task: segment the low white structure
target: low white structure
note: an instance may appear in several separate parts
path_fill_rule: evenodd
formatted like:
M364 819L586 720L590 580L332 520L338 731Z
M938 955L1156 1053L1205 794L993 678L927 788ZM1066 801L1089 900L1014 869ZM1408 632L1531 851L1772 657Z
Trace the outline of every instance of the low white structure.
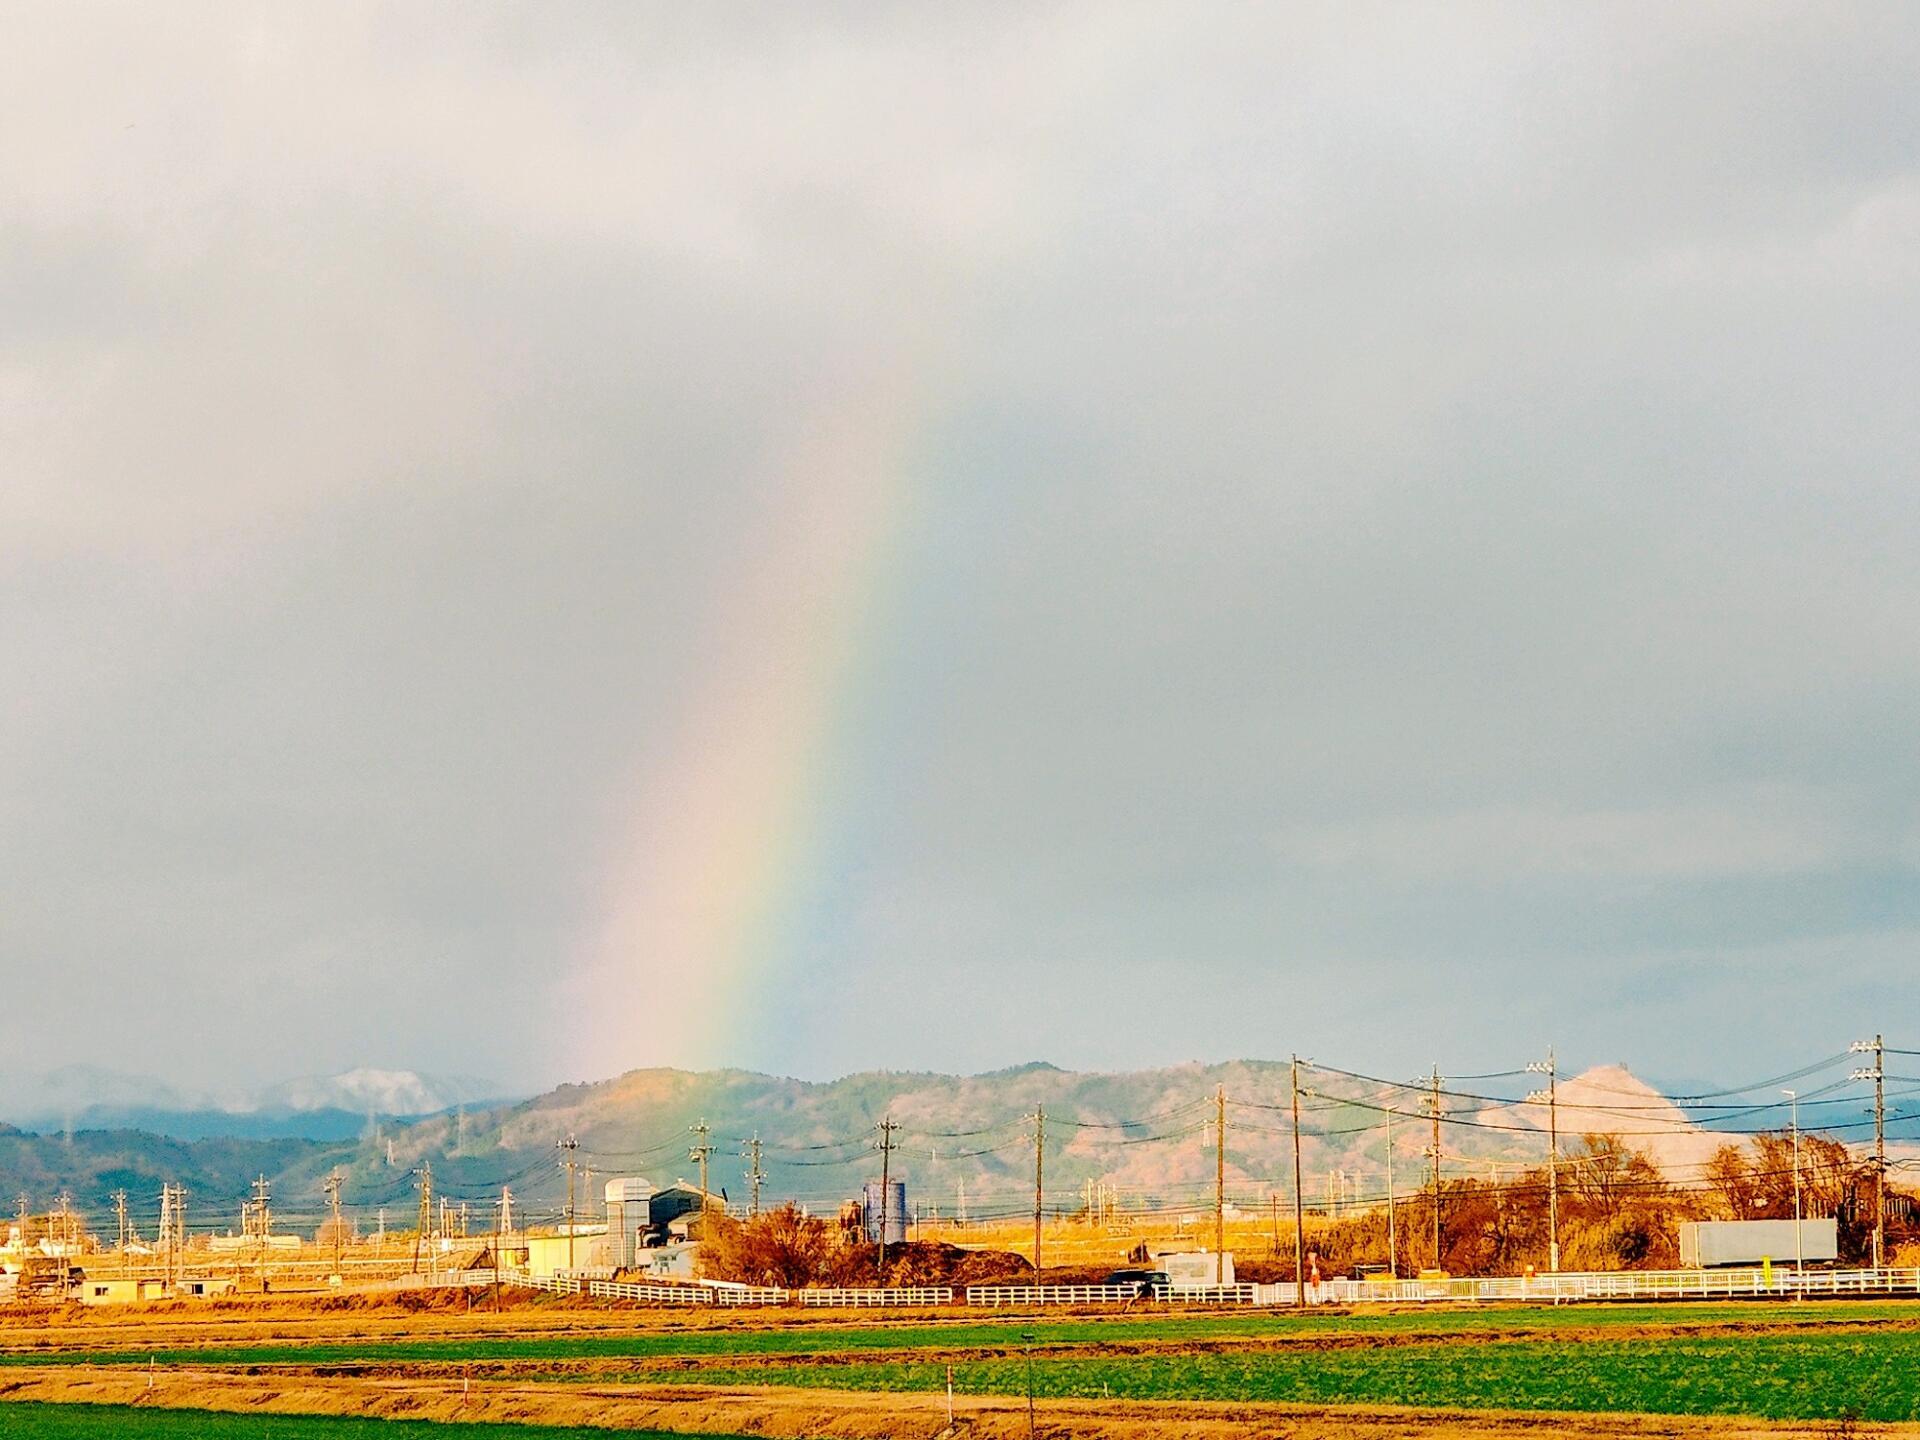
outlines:
M1684 1222L1679 1227L1679 1249L1683 1268L1708 1268L1733 1265L1754 1265L1768 1260L1775 1264L1792 1264L1801 1258L1810 1263L1829 1263L1838 1259L1836 1219L1828 1217L1802 1219Z
M1167 1273L1173 1290L1196 1289L1236 1284L1233 1252L1217 1254L1213 1251L1196 1251L1155 1253L1155 1267Z

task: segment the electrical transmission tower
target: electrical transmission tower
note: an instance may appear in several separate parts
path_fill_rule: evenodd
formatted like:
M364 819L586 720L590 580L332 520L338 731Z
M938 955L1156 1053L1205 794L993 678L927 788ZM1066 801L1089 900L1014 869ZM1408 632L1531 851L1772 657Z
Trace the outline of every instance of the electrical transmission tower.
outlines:
M766 1177L762 1169L761 1156L762 1148L761 1141L756 1130L751 1139L746 1142L747 1149L745 1155L749 1162L749 1168L745 1177L750 1189L750 1215L756 1216L760 1213L761 1189Z
M163 1183L158 1240L163 1262L164 1287L169 1291L174 1288L177 1274L184 1273L185 1226L185 1188L171 1183Z

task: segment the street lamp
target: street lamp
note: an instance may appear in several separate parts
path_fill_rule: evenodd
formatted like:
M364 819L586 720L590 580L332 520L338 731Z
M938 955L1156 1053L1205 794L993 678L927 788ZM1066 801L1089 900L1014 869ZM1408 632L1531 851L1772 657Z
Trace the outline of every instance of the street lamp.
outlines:
M1781 1092L1789 1098L1794 1189L1794 1203L1796 1254L1796 1274L1804 1279L1804 1252L1802 1222L1802 1196L1799 1139L1797 1120L1797 1091L1786 1089Z

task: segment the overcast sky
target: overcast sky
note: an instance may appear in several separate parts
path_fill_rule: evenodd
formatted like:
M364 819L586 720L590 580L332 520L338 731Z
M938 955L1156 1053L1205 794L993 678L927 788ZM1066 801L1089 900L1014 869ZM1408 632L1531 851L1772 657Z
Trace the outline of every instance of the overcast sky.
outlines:
M91 1060L213 1086L375 1063L541 1084L653 1063L734 1064L820 1077L860 1068L980 1069L1042 1057L1080 1069L1301 1052L1375 1072L1498 1069L1545 1049L1674 1078L1752 1078L1879 1029L1919 1047L1920 871L1920 13L1903 5L589 5L8 4L0 17L0 569L0 1070Z

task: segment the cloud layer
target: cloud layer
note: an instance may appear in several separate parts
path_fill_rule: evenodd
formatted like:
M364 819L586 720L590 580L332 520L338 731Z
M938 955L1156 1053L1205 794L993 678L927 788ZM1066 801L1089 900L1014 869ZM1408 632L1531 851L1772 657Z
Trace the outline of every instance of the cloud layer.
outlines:
M1912 720L1920 694L1915 320L1920 319L1920 21L1893 7L1787 5L1553 12L1527 6L565 7L13 7L0 32L30 63L0 99L0 667L0 1044L29 1067L68 1059L72 1039L199 1084L380 1063L540 1080L663 1060L792 1069L989 1066L1039 1055L1087 1067L1315 1049L1408 1066L1543 1048L1694 1073L1753 1061L1751 1030L1700 1040L1701 1012L1795 1015L1770 1047L1789 1059L1882 1027L1920 926ZM711 926L665 917L693 888L632 843L659 794L724 842ZM758 702L746 758L700 747Z

